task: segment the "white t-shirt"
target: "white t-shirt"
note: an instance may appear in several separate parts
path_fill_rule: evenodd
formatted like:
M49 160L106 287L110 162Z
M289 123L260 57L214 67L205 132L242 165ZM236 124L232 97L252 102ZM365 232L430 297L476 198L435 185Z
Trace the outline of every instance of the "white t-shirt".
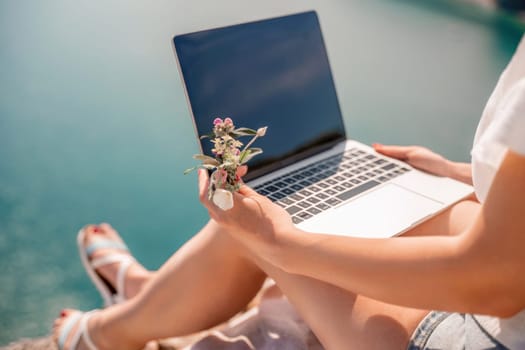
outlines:
M525 35L521 41L512 59L497 83L496 87L488 101L477 129L472 150L472 166L474 189L480 202L484 202L496 173L508 149L525 156ZM475 316L484 329L507 347L511 349L525 349L525 309L512 318L503 319L487 316Z

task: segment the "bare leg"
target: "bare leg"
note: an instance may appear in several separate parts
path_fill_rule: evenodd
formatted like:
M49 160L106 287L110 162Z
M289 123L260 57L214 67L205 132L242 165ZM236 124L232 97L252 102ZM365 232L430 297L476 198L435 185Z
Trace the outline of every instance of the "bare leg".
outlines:
M135 298L123 304L107 309L93 317L90 326L92 336L101 349L111 348L130 349L139 348L149 340L186 334L210 327L228 318L243 308L256 293L265 277L265 273L275 279L284 293L296 307L326 348L334 349L354 347L359 348L400 348L406 346L410 334L427 311L394 306L372 300L307 277L288 274L260 260L245 256L246 250L211 222L196 236L167 262ZM447 233L461 232L465 225L464 217L478 208L470 202L461 204L417 228L414 232Z
M124 294L126 299L130 299L137 295L140 291L155 274L158 271L149 271L138 262L133 262L126 271L125 280L125 289ZM106 223L102 223L98 225L89 225L85 227L85 246L95 243L100 239L122 242L122 239L114 228L110 225ZM117 273L119 268L120 262L110 263L96 268L97 273L100 274L114 289L116 286ZM109 247L111 248L99 248L89 257L91 260L113 254L124 254L121 249Z
M303 318L319 339L325 348L330 349L402 349L406 347L413 332L428 310L422 310L393 305L381 302L346 291L332 285L307 277L289 274L262 260L256 260L257 265L273 278L282 291L297 309ZM479 209L479 204L471 201L465 201L406 233L406 236L438 234L458 234L468 227L471 218Z
M143 287L137 296L126 302L108 309L93 318L94 327L91 333L97 344L97 338L104 340L117 339L117 343L99 341L101 348L139 348L148 340L188 334L214 326L228 319L243 309L259 290L266 276L260 269L240 253L242 248L226 234L219 231L217 226L210 222L194 237L167 261Z

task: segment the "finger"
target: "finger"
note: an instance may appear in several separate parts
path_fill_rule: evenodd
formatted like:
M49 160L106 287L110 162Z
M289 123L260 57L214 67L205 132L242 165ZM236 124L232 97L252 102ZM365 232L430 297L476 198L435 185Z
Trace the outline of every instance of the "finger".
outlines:
M378 153L401 160L406 160L408 157L408 153L414 148L411 146L399 146L391 145L373 144L373 147Z
M202 169L199 169L198 174L198 179L199 197L202 203L205 204L208 200L208 195L209 177L206 171Z
M248 167L246 165L242 165L244 166L240 166L237 170L236 173L237 176L242 177L246 175L248 170Z
M261 195L247 185L242 185L239 190L239 193L243 195L244 196L256 196L260 197Z

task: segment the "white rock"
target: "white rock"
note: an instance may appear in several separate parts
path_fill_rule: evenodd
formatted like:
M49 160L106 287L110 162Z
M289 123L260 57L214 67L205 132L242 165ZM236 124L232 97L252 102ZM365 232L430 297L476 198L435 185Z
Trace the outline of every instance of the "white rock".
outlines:
M221 209L225 211L231 209L233 206L233 197L232 193L226 190L222 189L216 189L212 199L213 203Z

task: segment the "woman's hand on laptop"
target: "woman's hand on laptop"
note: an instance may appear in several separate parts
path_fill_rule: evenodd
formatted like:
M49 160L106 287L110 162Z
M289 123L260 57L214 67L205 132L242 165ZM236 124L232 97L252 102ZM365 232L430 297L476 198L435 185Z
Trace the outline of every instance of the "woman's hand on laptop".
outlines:
M199 196L202 203L207 209L211 218L227 230L230 234L266 259L272 257L267 255L273 255L274 248L279 246L280 239L289 234L293 234L298 230L293 224L290 215L281 207L273 203L268 199L247 186L243 185L238 192L233 193L234 201L234 207L226 211L222 210L215 205L208 198L208 193L209 177L206 171L199 170Z
M448 160L442 156L434 152L427 148L420 146L402 146L392 145L372 144L375 151L386 156L394 158L403 161L416 168L438 176L448 176Z
M376 144L378 143L372 145L375 150L379 153L405 162L417 169L439 176L449 177L468 184L472 184L471 168L470 164L466 163L453 162L434 152L427 148L420 146L406 146L388 145Z

